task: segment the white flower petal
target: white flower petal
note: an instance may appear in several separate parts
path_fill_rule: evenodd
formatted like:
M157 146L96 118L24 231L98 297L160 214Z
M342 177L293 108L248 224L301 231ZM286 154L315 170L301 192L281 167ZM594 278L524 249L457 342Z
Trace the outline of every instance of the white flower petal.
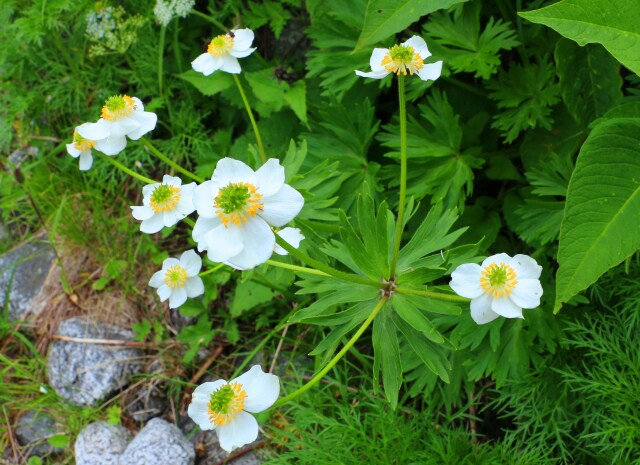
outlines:
M185 216L174 208L173 210L164 211L159 215L162 216L164 227L170 227L178 223Z
M287 227L277 232L278 235L292 246L297 249L301 241L305 238L300 229L296 228ZM288 255L288 252L276 243L274 247L274 253L281 255Z
M480 285L481 271L482 270L480 266L476 264L464 264L457 267L451 275L450 287L460 296L473 299L478 297L484 293L484 292Z
M150 218L155 214L152 208L145 206L131 206L132 212L132 216L137 220L141 221L146 220Z
M93 159L91 150L86 150L88 151L83 152L80 154L79 165L79 169L82 171L86 171L90 169L93 163Z
M189 416L199 427L203 431L215 429L213 423L210 421L208 411L208 401L200 401L192 400L188 408L187 412ZM207 384L214 384L212 383L204 383Z
M161 302L163 302L167 300L172 294L172 289L167 285L163 283L157 290L157 293L160 298Z
M187 299L187 295L186 291L183 286L173 289L173 290L169 299L169 307L172 309L178 308L185 303Z
M373 73L378 73L382 72L386 75L390 73L382 66L382 62L386 55L389 54L389 49L385 48L374 48L370 60L370 66Z
M244 245L242 231L250 221L241 226L231 225L228 227L220 224L205 234L198 243L198 249L201 250L201 244L203 250L207 250L207 255L210 260L216 262L224 262L230 258L242 252Z
M223 63L222 59L215 57L208 53L204 53L199 56L191 63L194 70L203 74L206 76L210 75L221 67Z
M215 428L219 438L219 443L221 448L228 452L252 442L256 440L258 435L258 424L255 418L249 413L243 411L238 413L236 417L230 422L223 426L219 425Z
M279 378L275 375L263 372L259 365L254 365L250 370L229 383L236 382L240 383L247 394L245 401L244 408L247 412L256 413L262 412L273 405L279 396L280 388Z
M180 262L177 258L171 257L164 260L162 265L162 269L166 271L169 268L175 266L181 266Z
M206 218L211 218L218 217L214 208L215 198L217 194L217 184L212 181L205 181L205 182L195 187L192 198L194 206L200 216Z
M243 247L242 251L223 261L236 269L242 270L251 269L265 262L272 256L275 243L275 235L267 223L261 219L253 217L248 219L241 228Z
M237 58L231 55L226 55L222 57L223 64L220 68L221 72L222 71L233 74L241 74L241 68L239 62Z
M443 61L439 61L434 63L429 64L425 64L422 69L419 70L416 74L419 76L421 80L426 81L432 80L433 81L437 80L440 76L442 71Z
M179 177L175 176L172 176L168 174L164 174L162 180L162 184L177 187L181 187L182 183L182 181Z
M498 314L491 310L491 306L492 300L488 294L484 294L479 297L472 299L471 304L471 316L474 321L478 324L485 324L490 322L498 318Z
M251 46L255 37L254 32L250 29L247 28L243 29L232 29L231 32L233 33L234 37L233 51L243 51L249 49Z
M186 281L184 287L188 298L193 298L199 296L203 294L205 289L202 279L197 276L192 277L188 277Z
M138 127L134 130L127 133L127 136L132 140L137 140L147 133L155 129L157 121L157 114L150 112L135 112L132 116L138 123Z
M285 184L277 193L268 197L266 196L262 198L264 209L257 214L268 222L270 225L278 227L283 226L297 216L304 204L304 199L300 193L289 185Z
M270 159L255 172L256 184L259 193L260 193L265 197L272 196L280 190L284 184L285 180L285 170L283 166L281 166L278 159L274 158Z
M485 259L482 263L481 268L483 269L490 265L494 263L500 265L498 264L503 263L507 264L510 262L511 258L508 254L504 253L500 253L489 257Z
M185 268L188 277L197 276L201 269L202 265L202 259L192 248L182 253L180 258L180 262L181 266Z
M528 309L537 308L540 304L540 299L543 293L543 290L540 281L537 279L521 279L515 287L509 297L514 304L522 308Z
M96 141L103 139L109 136L111 132L110 127L111 123L101 118L95 123L85 123L75 128L76 132L81 136L86 139Z
M163 216L159 214L154 214L153 216L145 220L143 220L140 226L140 231L149 234L153 234L159 232L164 226Z
M220 160L219 160L212 176L213 183L217 186L224 187L231 183L246 182L256 185L255 173L251 168L241 161L226 157Z
M75 148L74 144L72 143L68 144L66 144L67 151L69 155L70 155L74 158L77 158L81 153L81 151Z
M539 279L543 268L537 264L536 260L526 255L518 254L512 258L508 264L516 271L517 280L524 279Z
M160 187L161 183L154 183L152 184L148 184L144 186L143 186L142 190L143 194L143 198L144 197L149 199L153 192L159 185Z
M225 384L227 384L226 380L221 379L211 382L207 382L200 385L196 388L192 394L192 401L204 402L208 404L210 400L212 394Z
M193 189L185 189L184 186L181 192L181 198L179 202L176 206L175 209L181 213L185 217L189 215L195 211L195 206L193 202Z
M125 135L117 136L114 135L100 140L96 141L95 149L107 155L113 156L119 153L126 147L127 143Z
M377 79L381 79L385 77L391 73L387 70L381 71L364 72L357 70L356 69L355 73L359 76L369 78Z
M161 270L154 273L149 282L149 286L156 288L158 288L164 284L165 270Z
M231 56L238 58L243 58L248 56L252 54L256 49L257 48L249 48L245 50L232 50L230 53Z
M111 123L110 129L110 133L109 137L116 137L125 136L131 132L135 131L141 125L138 121L133 115L129 115L113 121Z
M506 318L524 318L522 314L522 308L518 306L514 303L507 297L501 297L503 298L493 299L491 305L491 309L497 314Z
M219 217L210 218L206 218L201 216L196 220L192 233L192 237L195 242L198 243L198 251L204 250L202 242L207 233L221 224Z
M144 105L142 101L138 98L136 97L132 97L132 99L136 108L135 112L140 112L144 111Z
M404 46L409 46L413 48L415 53L419 54L423 60L431 56L426 43L425 40L418 36L413 35L410 39L401 44Z

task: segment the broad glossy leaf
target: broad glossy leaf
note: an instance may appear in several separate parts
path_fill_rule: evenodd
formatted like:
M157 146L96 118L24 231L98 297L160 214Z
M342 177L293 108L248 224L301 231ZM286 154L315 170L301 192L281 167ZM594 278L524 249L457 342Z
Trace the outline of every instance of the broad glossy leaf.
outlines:
M386 39L392 35L405 29L411 24L417 21L420 17L441 9L447 8L453 5L464 2L465 0L369 0L367 6L361 33L355 49L357 51L365 47Z
M592 284L605 272L635 252L640 246L640 118L621 118L608 120L596 126L581 149L568 189L565 214L560 233L558 259L560 265L557 275L555 311L559 310L563 303Z
M636 74L640 74L640 13L640 2L636 0L564 0L539 10L518 13L524 18L535 23L543 24L553 29L560 34L575 41L580 45L591 43L600 43L617 59Z

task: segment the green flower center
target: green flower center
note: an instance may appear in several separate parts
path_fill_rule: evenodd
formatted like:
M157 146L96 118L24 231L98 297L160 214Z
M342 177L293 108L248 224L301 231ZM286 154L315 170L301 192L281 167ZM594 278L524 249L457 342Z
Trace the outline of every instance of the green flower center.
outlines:
M231 183L219 190L214 202L214 209L224 225L228 227L230 222L236 225L240 226L247 221L247 215L252 217L256 215L258 211L262 210L264 206L260 200L263 196L257 192L257 188L253 184L240 182L238 183Z
M78 132L74 132L73 137L73 145L78 151L84 152L93 148L95 144L95 141L83 138Z
M518 283L515 270L510 266L501 262L500 264L494 263L484 268L481 272L480 284L485 293L494 298L499 298L508 296L513 290Z
M410 62L413 58L414 52L413 48L400 45L395 45L390 49L389 54L392 60L396 60L400 62L406 63Z
M179 265L175 265L170 267L169 267L165 273L164 281L166 285L173 289L179 288L184 286L186 282L187 278L187 273L185 268Z
M414 48L410 46L394 45L385 56L382 61L381 64L386 70L392 73L405 75L408 73L412 75L424 67L424 62L421 56L415 52Z
M136 105L133 99L126 95L115 95L117 96L112 96L107 99L102 109L101 118L108 120L116 120L128 115L136 109Z
M210 421L215 425L224 425L234 419L238 412L242 411L247 395L240 383L234 382L222 386L212 393L210 399L208 406L208 413Z
M227 34L223 35L219 35L212 39L208 46L207 52L215 57L221 57L226 55L230 53L233 48L234 40L232 36Z
M181 196L180 188L175 186L167 185L158 185L151 194L150 203L151 208L156 212L168 211L174 209L180 200Z

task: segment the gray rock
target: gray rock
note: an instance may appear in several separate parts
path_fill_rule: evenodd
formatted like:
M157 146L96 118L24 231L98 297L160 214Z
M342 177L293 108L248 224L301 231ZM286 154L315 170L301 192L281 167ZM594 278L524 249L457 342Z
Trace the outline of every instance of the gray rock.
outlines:
M49 444L47 439L57 434L58 432L55 421L49 416L43 413L35 411L29 411L19 419L16 425L15 432L19 443L24 446L29 456L36 455L42 457L58 452L62 451L62 449L56 448Z
M162 383L158 383L156 379L151 379L146 382L131 392L128 392L123 400L125 404L125 412L134 420L138 422L145 422L157 416L161 416L168 407L168 401L166 393L166 386Z
M119 465L120 456L124 451L132 436L127 429L118 425L112 425L102 421L88 425L80 432L75 443L75 449L76 465Z
M119 465L193 465L195 460L195 451L193 446L176 426L159 418L154 418L139 432L120 457Z
M55 340L51 345L47 360L47 368L49 383L60 396L78 405L89 406L116 390L126 385L129 376L140 371L142 367L141 358L143 354L139 349L122 346L59 340ZM83 318L72 318L61 323L57 335L82 339L114 340L133 341L133 332L118 326L94 321Z
M0 308L4 307L5 300L9 289L9 321L25 320L28 316L38 314L44 307L44 301L41 297L43 286L53 267L54 251L46 240L41 237L22 244L0 257Z

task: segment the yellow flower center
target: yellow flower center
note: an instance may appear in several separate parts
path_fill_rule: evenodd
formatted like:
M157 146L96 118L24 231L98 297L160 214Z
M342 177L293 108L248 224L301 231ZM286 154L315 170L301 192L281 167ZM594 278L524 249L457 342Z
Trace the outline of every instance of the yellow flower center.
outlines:
M208 53L215 57L221 57L226 55L230 53L233 48L234 43L234 39L229 33L224 35L219 35L213 38L209 44L207 49Z
M510 266L502 262L499 264L493 263L484 268L481 272L480 284L485 293L496 299L508 296L513 290L518 283L515 270Z
M173 289L179 288L184 286L186 282L187 278L187 273L185 268L180 265L175 265L170 267L166 270L165 275L164 281L166 285Z
M243 388L242 384L236 382L223 385L214 392L211 395L208 407L208 415L211 422L215 425L224 425L232 421L236 416L243 409L247 395Z
M116 95L108 98L103 106L101 116L103 119L111 121L120 119L132 113L137 107L133 99L126 95Z
M247 221L248 216L253 217L260 211L264 209L264 204L260 201L262 194L257 193L257 187L249 183L240 182L238 183L231 183L219 190L214 202L214 209L224 225L228 227L230 222L238 226L240 226Z
M412 75L424 67L424 62L421 56L415 52L412 46L395 45L390 50L388 54L382 60L381 65L388 71L399 75L401 72L404 76L408 73Z
M74 132L73 137L73 145L75 149L81 152L85 152L93 148L96 142L92 140L86 139L76 132Z
M181 196L180 188L175 186L167 185L158 185L151 194L150 207L157 213L174 209L180 200Z

